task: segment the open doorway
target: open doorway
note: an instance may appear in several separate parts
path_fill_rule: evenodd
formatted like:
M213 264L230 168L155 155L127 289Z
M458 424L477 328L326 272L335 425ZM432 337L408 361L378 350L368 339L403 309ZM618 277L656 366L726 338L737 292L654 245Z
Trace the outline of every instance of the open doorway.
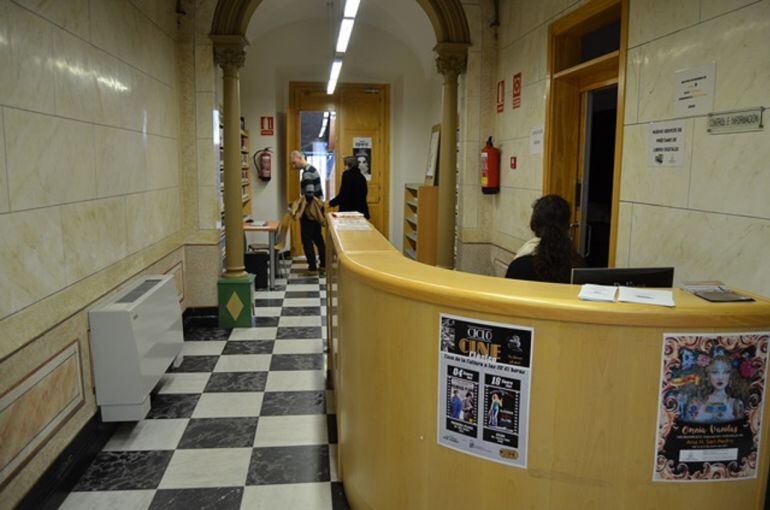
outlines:
M336 111L300 111L300 148L305 154L309 163L319 171L324 196L326 200L336 194L335 168L336 156ZM299 172L296 179L301 179Z

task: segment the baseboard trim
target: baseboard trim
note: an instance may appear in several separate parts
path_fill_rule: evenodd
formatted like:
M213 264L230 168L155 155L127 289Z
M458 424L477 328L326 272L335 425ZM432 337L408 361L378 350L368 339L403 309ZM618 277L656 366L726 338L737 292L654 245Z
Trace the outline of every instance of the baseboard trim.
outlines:
M16 510L55 510L61 505L85 471L110 438L117 427L117 423L102 423L97 414L92 417L63 451L57 457L19 503Z

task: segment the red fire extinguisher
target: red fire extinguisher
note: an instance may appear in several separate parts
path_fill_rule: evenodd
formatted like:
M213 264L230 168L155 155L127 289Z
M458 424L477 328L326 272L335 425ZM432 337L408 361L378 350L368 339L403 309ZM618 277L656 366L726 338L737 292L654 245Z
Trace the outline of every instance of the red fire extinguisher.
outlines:
M490 136L481 152L481 180L482 192L485 194L495 194L499 192L500 188L499 180L500 164L500 149L493 147L492 137Z
M271 178L272 154L271 149L268 147L253 154L253 159L258 178L263 181L269 181Z

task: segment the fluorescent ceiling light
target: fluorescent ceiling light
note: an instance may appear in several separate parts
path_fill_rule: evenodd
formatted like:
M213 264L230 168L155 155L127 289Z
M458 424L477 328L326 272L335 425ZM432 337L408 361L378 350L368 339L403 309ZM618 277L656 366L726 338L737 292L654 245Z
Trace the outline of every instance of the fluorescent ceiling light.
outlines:
M333 94L341 71L342 63L342 59L335 59L332 64L329 81L327 87L327 94Z
M354 22L355 20L351 18L346 18L342 20L336 46L336 53L345 53L349 43L353 28Z
M347 0L345 4L344 13L344 18L354 18L356 15L360 4L360 0Z

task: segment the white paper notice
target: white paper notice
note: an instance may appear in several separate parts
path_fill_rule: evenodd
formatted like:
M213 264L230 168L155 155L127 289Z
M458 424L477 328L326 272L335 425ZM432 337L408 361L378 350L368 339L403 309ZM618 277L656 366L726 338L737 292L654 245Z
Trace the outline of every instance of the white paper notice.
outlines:
M643 288L623 287L619 287L618 297L618 301L622 302L662 306L675 307L672 290L658 290Z
M617 286L609 286L590 284L583 284L578 296L580 300L607 302L614 302L617 290Z
M648 133L648 167L683 167L686 161L685 145L686 129L686 121L681 120L667 122L653 123L649 124Z
M544 128L540 127L532 130L530 137L530 154L543 154L543 142Z
M713 111L714 91L716 68L715 61L711 63L674 72L674 85L675 89L674 106L674 112L676 116L702 115Z

